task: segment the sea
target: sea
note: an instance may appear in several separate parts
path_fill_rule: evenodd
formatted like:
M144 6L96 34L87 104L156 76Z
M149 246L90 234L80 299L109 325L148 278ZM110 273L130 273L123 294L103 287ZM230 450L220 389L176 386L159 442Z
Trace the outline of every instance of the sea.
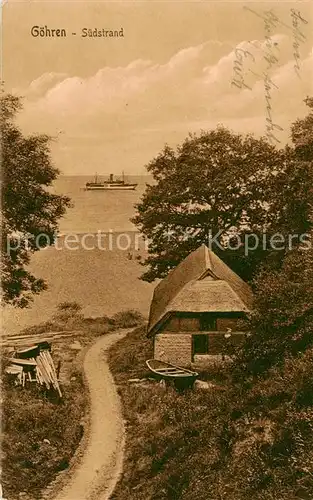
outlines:
M93 180L92 176L60 176L51 187L52 192L69 196L71 200L72 205L59 223L59 236L55 245L35 252L31 259L29 268L36 277L44 279L48 286L47 290L34 297L34 302L27 308L21 309L5 306L2 316L2 328L5 334L17 334L26 327L38 324L52 317L58 304L65 301L74 301L81 304L85 316L94 317L105 315L112 315L121 310L132 309L138 310L147 318L154 288L156 284L144 282L140 278L145 269L139 262L139 257L144 258L147 254L147 243L129 219L135 215L135 204L139 202L148 184L152 183L151 176L127 176L125 180L138 183L136 191L87 191L83 189L86 182Z
M98 231L109 232L116 232L133 231L137 228L130 222L130 218L135 214L134 204L138 203L146 188L146 184L152 184L152 176L126 176L125 181L138 184L136 191L86 191L83 189L86 183L94 180L92 175L90 176L63 176L58 178L52 187L52 191L58 194L65 194L71 198L73 206L61 220L59 226L60 233L75 233L79 234L88 233L97 233ZM106 175L99 179L106 178Z

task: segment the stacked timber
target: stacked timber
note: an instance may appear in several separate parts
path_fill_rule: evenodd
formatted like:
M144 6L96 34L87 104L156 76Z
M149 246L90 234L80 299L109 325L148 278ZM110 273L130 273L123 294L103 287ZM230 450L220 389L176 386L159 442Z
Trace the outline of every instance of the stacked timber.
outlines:
M57 341L64 338L69 338L76 335L80 333L80 332L76 330L70 331L62 331L48 332L36 334L29 334L9 336L3 336L0 340L0 346L5 347L10 347L26 346L30 344L36 344L40 341L50 342Z
M36 373L37 381L41 384L45 384L48 389L53 388L59 393L60 397L63 397L59 386L58 379L55 367L50 352L47 350L42 350L39 355L36 359L37 364Z
M12 376L16 375L16 382L20 385L25 386L26 381L32 382L36 382L40 385L45 386L48 390L53 389L58 392L59 396L62 397L62 395L58 380L58 376L54 364L50 351L52 346L47 342L43 342L36 345L31 346L15 352L13 356L9 360L11 364L5 370L8 375Z

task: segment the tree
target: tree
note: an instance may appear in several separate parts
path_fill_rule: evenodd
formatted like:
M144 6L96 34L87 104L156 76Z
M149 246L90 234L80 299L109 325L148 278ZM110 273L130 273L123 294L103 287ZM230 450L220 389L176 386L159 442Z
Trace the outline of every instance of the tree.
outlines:
M310 197L312 186L312 171L298 157L293 147L278 150L263 138L257 139L250 135L244 136L230 132L222 126L212 131L190 136L175 150L166 145L161 153L148 164L147 169L153 175L155 183L148 186L137 208L136 216L132 220L149 241L148 258L142 263L149 267L141 279L148 281L163 277L189 253L203 243L207 244L236 272L247 280L251 280L260 264L266 258L270 258L278 264L289 245L288 234L297 235L293 240L293 244L299 243L299 235L306 234L312 225L309 219ZM269 240L277 232L281 233L285 242L280 251L273 250ZM247 251L247 241L254 250Z
M37 294L47 287L43 280L32 275L27 268L31 254L54 243L58 220L62 217L70 203L69 197L52 194L48 189L60 172L51 164L49 144L50 138L45 135L32 135L25 138L14 122L17 112L21 110L21 100L15 96L2 94L1 99L1 135L2 157L2 292L4 302L19 307L26 307L32 299L33 294Z
M288 357L293 357L313 346L313 249L295 249L286 255L281 270L263 269L254 281L255 297L254 308L249 321L249 329L251 333L244 345L235 363L246 379L248 374L257 375L265 372L274 365L281 364Z
M312 162L313 158L313 97L307 97L304 101L310 109L309 113L304 119L300 119L296 120L291 129L292 135L292 139L295 149L298 158L304 161L308 162Z
M255 301L254 308L248 327L252 333L235 363L245 371L256 374L266 371L272 366L283 362L284 358L306 351L312 344L313 314L313 254L312 245L313 241L311 233L306 250L297 249L286 254L280 269L264 266L254 282L255 294ZM313 178L313 98L306 97L305 102L310 109L308 114L305 118L296 120L291 129L293 148L286 148L290 156L289 167L294 169L294 173ZM301 176L297 185L292 179L289 188L292 184L294 191L292 198L298 197L298 204L302 200L307 206L307 219L312 222L313 206L313 182L305 187L307 194L302 193ZM298 218L303 214L294 212L294 219L295 225L299 224Z

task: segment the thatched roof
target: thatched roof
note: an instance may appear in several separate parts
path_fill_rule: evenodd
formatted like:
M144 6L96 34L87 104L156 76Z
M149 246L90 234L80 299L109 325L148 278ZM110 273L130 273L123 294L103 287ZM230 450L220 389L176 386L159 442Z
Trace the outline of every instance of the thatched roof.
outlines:
M147 334L151 335L155 333L162 323L171 313L178 312L249 312L252 302L252 292L249 286L206 246L202 245L188 256L160 282L155 289L150 309L150 314Z

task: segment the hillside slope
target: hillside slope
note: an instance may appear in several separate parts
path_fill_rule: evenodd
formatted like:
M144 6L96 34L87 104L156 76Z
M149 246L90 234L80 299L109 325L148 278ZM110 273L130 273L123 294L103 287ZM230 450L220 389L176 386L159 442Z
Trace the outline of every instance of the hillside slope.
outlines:
M294 500L298 499L309 500L313 495L313 350L309 350L302 356L285 362L281 369L276 368L270 371L267 377L245 388L232 384L226 373L219 374L219 381L224 374L224 383L217 382L217 374L210 376L215 385L214 389L198 391L194 390L179 394L172 389L165 389L159 384L151 383L149 387L129 384L127 379L146 374L145 361L151 354L151 343L145 337L144 329L140 328L111 348L110 359L111 368L120 387L127 423L126 456L123 476L114 494L114 500L127 500L131 498L138 500L171 500L175 499L190 500Z

